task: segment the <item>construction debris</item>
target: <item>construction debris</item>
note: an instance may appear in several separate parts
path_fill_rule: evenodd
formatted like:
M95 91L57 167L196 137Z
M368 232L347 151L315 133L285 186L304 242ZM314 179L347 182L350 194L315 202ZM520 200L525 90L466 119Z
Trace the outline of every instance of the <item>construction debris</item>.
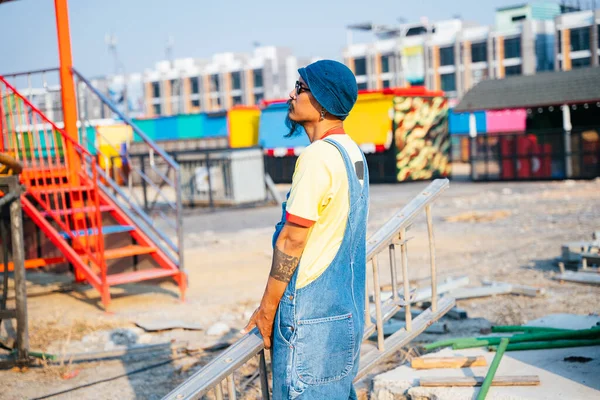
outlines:
M481 356L475 357L458 357L422 357L411 359L411 368L416 369L450 368L463 368L479 366L486 366L487 364L485 357Z
M485 377L474 376L476 377L459 377L455 378L441 377L431 377L420 379L420 387L467 387L480 386L484 383ZM491 382L491 386L536 386L540 384L539 376L535 375L530 376L495 376Z
M467 311L461 308L455 307L449 311L446 315L448 317L457 320L463 320L468 318L468 316Z
M554 276L553 279L563 282L564 281L596 285L600 285L600 274L595 274L593 273L581 272L565 271L562 273Z
M502 338L498 347L496 354L482 383L480 392L478 393L477 400L484 400L491 386L495 376L497 370L501 360L508 345L510 338ZM539 382L539 378L537 381Z
M135 322L135 325L143 329L148 332L154 332L177 329L192 330L202 330L203 328L200 324L196 323L179 320L155 320L151 321L141 321Z
M462 213L458 215L444 218L445 222L492 222L501 219L503 219L511 215L511 211L501 210L490 212L475 212L471 211Z

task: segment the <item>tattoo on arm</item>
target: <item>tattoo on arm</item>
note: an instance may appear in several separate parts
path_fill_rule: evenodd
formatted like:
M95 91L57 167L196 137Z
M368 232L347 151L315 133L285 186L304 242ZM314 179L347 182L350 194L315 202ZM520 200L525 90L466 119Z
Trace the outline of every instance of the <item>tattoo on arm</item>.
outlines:
M279 281L289 283L298 265L299 261L299 257L290 256L281 251L275 246L270 276Z

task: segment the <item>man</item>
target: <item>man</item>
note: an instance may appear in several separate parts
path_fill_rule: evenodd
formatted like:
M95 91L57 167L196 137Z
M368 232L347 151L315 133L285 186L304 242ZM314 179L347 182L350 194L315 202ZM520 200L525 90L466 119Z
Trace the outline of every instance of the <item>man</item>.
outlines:
M274 250L270 276L260 305L251 318L245 331L258 327L267 349L272 347L273 399L357 399L352 383L357 371L364 324L366 257L366 229L369 195L366 162L360 149L344 131L343 122L356 102L358 91L355 77L349 69L338 61L322 60L299 70L300 77L290 95L288 116L291 136L295 134L299 124L303 127L311 142L298 159L293 177L291 189L273 238Z

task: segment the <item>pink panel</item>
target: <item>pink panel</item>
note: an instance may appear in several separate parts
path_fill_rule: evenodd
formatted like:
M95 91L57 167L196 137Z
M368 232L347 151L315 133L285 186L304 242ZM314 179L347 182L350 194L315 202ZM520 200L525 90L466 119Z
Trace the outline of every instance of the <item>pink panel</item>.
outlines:
M527 114L525 109L514 109L510 110L486 111L486 124L488 133L513 132L524 132L526 127L526 116Z

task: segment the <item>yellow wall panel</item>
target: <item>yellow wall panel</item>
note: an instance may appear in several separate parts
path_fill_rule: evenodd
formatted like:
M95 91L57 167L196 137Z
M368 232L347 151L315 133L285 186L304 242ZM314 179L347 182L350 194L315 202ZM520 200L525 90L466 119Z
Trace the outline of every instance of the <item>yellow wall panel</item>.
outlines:
M356 143L360 144L370 144L381 145L386 144L392 129L392 122L390 114L393 109L393 95L378 93L367 93L358 95L358 99L348 118L344 122L344 127L347 134L351 136Z

